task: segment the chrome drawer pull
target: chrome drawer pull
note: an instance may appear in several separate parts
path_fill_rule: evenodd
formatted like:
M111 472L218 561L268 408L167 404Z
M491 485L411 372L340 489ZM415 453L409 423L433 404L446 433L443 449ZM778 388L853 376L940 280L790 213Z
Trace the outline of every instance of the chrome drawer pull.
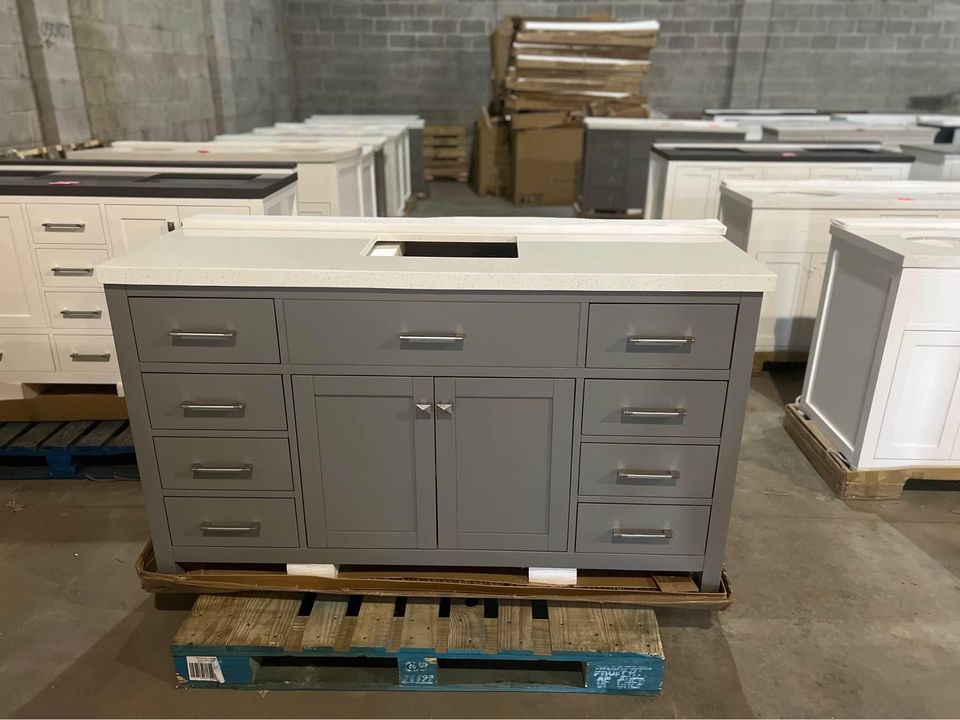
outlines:
M654 419L677 418L684 418L687 414L686 408L662 409L647 409L631 407L626 407L621 409L621 415L623 420L634 419Z
M225 340L234 340L237 336L237 331L192 331L170 330L167 335L176 340L212 341Z
M426 334L404 333L399 335L400 342L431 344L441 344L445 345L456 344L464 342L465 336L462 334Z
M205 466L200 463L194 463L189 468L194 477L198 478L210 475L229 475L234 477L243 475L248 477L252 476L253 468L253 464L249 463L245 463L238 466L228 467L221 467Z
M628 529L614 528L612 531L612 538L617 539L671 539L673 535L672 529Z
M83 232L85 229L85 223L65 223L47 222L41 224L45 232Z
M66 267L54 267L50 269L54 276L79 276L92 277L94 273L94 268Z
M673 346L692 345L695 341L695 337L691 336L630 336L626 338L627 346Z
M646 471L621 469L617 471L617 482L642 481L675 481L679 479L680 474L677 470L663 471Z
M64 319L100 319L102 316L103 310L63 310L59 312Z
M259 537L261 524L255 521L244 525L221 525L208 522L201 523L200 527L201 533L205 536L232 535L245 535Z
M71 353L69 356L73 362L109 362L111 358L111 353L95 354Z
M185 415L190 412L209 413L237 413L240 417L244 415L246 403L242 402L230 404L211 404L195 403L191 401L183 401L179 406L183 411Z

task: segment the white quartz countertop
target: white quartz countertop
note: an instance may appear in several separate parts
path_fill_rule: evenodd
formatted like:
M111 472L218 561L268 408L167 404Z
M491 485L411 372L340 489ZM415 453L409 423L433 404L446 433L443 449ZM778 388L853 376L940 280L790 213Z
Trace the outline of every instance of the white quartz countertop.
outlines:
M950 219L917 219L913 218L893 219L849 219L839 218L832 222L831 233L885 260L903 267L918 268L960 269L960 220Z
M632 118L604 117L585 117L584 122L586 128L608 130L641 130L671 132L697 131L702 132L737 132L741 130L735 123L718 120L692 120L670 119Z
M960 209L960 183L947 181L864 181L852 180L766 181L732 180L721 182L721 196L755 208L784 209L813 209L854 210L871 208L904 210L915 209Z
M341 143L315 144L306 143L294 144L263 142L259 144L226 142L175 142L123 141L106 148L85 149L68 153L71 159L103 160L114 161L134 161L145 160L152 161L271 162L330 163L358 158L361 153L361 142L356 142L351 145Z
M775 288L774 274L723 237L724 227L717 221L627 221L527 218L449 218L423 219L374 218L256 217L246 218L202 216L186 221L184 228L147 242L128 254L114 258L96 267L97 278L104 284L207 287L244 287L567 292L763 292ZM454 242L463 240L516 241L517 258L369 256L374 244L415 240Z

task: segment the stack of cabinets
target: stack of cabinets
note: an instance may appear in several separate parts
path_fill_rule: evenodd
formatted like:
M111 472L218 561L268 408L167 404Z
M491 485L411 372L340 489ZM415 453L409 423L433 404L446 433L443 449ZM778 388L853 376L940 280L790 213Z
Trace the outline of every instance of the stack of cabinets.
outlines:
M218 204L200 204L189 200L180 204L150 203L141 199L81 197L23 197L11 197L0 205L0 382L23 383L116 383L120 378L104 291L94 277L94 266L112 256L122 254L155 237L176 229L184 218L201 213L249 214L262 211L263 200L217 200Z
M646 302L570 296L533 300L520 296L418 297L388 295L352 297L242 290L233 296L108 289L121 354L133 425L145 479L158 560L167 568L188 561L334 562L546 566L702 571L705 585L715 587L719 579L750 356L742 351L734 369L734 340L751 350L759 298L735 296L656 298ZM283 472L260 472L275 465Z

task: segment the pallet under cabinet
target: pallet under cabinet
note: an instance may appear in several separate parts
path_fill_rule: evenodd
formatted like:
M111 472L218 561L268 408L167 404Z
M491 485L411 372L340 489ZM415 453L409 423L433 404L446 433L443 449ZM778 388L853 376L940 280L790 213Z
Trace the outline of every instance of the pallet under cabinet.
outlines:
M759 293L689 294L343 291L109 287L107 291L159 566L164 571L186 562L306 562L569 567L701 572L703 589L715 589L719 582L760 302Z

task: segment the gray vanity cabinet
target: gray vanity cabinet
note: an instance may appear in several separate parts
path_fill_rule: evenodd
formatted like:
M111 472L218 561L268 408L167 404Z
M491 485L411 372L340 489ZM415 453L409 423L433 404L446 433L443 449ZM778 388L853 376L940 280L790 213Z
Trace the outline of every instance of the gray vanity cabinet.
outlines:
M502 378L436 378L437 489L439 546L446 549L565 551L569 499L574 380Z
M436 493L432 378L361 376L295 376L293 384L304 489L304 503L308 545L314 547L349 548L437 548Z

